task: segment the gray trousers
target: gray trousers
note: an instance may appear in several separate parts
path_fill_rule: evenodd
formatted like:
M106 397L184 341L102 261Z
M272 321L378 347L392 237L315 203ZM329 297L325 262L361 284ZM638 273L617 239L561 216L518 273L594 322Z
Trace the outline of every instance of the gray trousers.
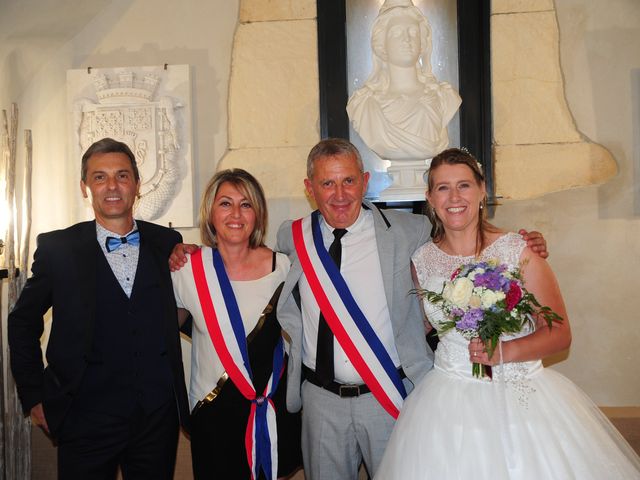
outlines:
M372 479L380 463L395 421L381 406L371 393L351 398L342 398L305 380L302 386L302 448L305 478L309 480L357 480L359 467L363 460ZM409 391L413 385L405 378L405 386Z

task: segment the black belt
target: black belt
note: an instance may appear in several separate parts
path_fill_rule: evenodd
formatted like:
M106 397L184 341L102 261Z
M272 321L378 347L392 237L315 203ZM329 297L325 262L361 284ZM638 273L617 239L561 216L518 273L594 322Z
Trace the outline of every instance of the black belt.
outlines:
M341 397L356 397L363 394L370 393L370 388L365 384L343 384L333 381L325 385L317 376L316 372L303 364L302 367L303 378L313 384L329 391ZM406 375L402 368L398 368L398 373L401 379L406 378Z

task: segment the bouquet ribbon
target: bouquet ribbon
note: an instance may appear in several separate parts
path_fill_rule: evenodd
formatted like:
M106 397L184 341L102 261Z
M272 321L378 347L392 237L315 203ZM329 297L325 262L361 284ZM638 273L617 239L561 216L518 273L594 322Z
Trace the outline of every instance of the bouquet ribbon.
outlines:
M500 433L505 452L506 452L506 461L509 468L515 468L515 457L513 449L513 444L509 427L510 423L508 407L506 399L506 381L504 373L504 365L502 359L502 342L498 342L498 346L500 357L500 380L497 387L500 389L497 400L498 418Z

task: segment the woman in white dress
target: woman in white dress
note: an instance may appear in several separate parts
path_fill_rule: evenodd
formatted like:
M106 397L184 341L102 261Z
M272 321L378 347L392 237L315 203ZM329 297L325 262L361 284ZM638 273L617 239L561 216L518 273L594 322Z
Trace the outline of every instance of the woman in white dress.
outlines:
M514 267L521 265L525 286L543 305L547 305L565 320L550 327L540 318L533 329L525 327L519 334L501 337L499 346L489 358L481 341L475 339L470 342L454 329L442 332L435 356L435 365L406 400L377 474L376 480L459 479L536 479L640 479L640 458L598 408L578 387L554 370L544 368L540 359L570 347L571 337L568 317L556 279L546 261L530 251L519 235L502 232L483 219L486 194L482 172L473 156L459 149L448 149L434 158L429 173L427 197L433 229L433 240L418 249L412 257L417 287L439 292L455 270L463 264L495 258ZM440 307L424 300L425 313L433 329L442 330L443 314ZM493 366L493 380L472 376L472 362Z

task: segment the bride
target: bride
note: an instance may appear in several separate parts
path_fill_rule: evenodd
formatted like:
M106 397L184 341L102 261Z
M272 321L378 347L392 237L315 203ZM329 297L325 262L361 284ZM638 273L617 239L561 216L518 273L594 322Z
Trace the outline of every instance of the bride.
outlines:
M514 267L521 265L525 286L543 305L547 305L565 320L550 327L541 319L532 330L526 327L517 335L503 336L490 359L481 340L475 339L470 342L454 329L442 332L435 356L435 365L405 401L375 480L450 479L563 479L640 479L640 458L593 402L574 384L554 370L542 368L541 358L569 348L571 334L565 306L555 277L545 260L531 252L519 235L502 232L488 223L483 217L486 194L483 176L476 160L466 152L455 148L444 151L433 159L429 173L427 195L433 240L419 248L412 257L416 286L439 292L454 271L464 263L495 258ZM424 300L424 309L430 323L438 331L445 320L439 307ZM493 380L472 377L471 361L493 367Z

